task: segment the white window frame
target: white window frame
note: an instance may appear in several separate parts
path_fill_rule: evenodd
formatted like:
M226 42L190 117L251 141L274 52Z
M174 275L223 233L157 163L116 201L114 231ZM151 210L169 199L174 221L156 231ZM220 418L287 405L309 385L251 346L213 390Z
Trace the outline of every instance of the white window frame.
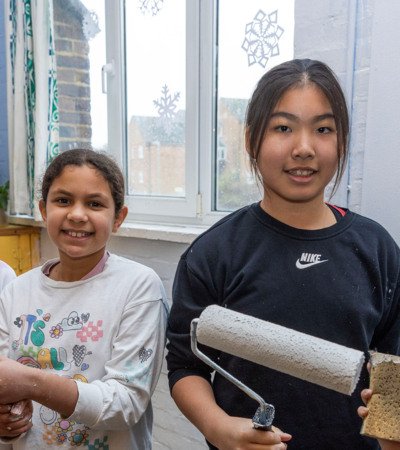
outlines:
M228 213L215 210L216 198L216 190L215 170L217 162L215 141L216 137L216 92L215 85L217 65L217 57L215 47L218 0L184 0L186 4L186 125L185 158L185 197L171 197L135 195L126 196L126 203L130 211L127 220L134 222L154 222L180 225L210 225ZM125 52L124 43L124 17L123 10L125 2L131 0L104 0L106 19L106 46L107 60L105 64L113 69L107 71L109 150L127 173L127 141L125 76L122 56ZM347 205L347 169L333 201L339 199L338 204Z
M213 179L212 169L213 165L213 127L214 113L213 83L215 63L213 40L216 0L186 0L187 15L186 30L186 97L185 190L185 197L125 196L129 211L128 220L188 224L210 224L226 214L212 211ZM114 0L105 0L106 26L106 41L107 65L113 69L107 71L109 150L126 171L128 166L126 159L127 152L126 131L126 99L123 59L124 51L124 1L118 2L118 8Z

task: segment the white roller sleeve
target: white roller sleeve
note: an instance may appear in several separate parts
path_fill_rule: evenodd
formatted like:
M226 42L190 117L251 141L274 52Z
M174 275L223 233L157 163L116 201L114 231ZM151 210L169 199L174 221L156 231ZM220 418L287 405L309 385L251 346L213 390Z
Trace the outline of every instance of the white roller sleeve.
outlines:
M197 328L197 339L200 343L219 350L264 366L348 395L352 393L356 387L364 360L363 352L334 343L265 321L215 305L206 308L200 316Z

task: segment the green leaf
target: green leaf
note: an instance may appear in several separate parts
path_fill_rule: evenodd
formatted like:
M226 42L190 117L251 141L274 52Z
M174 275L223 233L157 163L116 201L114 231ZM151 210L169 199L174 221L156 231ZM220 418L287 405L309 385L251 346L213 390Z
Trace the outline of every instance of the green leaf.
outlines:
M7 208L8 201L9 195L9 180L2 185L0 185L0 209L6 210Z

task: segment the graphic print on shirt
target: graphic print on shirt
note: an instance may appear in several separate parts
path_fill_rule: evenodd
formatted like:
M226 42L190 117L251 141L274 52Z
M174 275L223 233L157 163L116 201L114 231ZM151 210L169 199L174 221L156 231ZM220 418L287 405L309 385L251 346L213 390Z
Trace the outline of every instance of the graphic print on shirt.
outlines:
M56 317L38 308L34 313L22 314L15 318L14 325L17 331L11 345L16 361L34 368L52 370L62 376L82 382L89 383L84 373L90 366L91 358L95 357L93 345L103 337L102 320L90 321L90 312L79 313L73 310L66 316ZM41 405L38 412L39 417L43 425L43 441L49 445L81 446L85 448L97 448L108 449L107 436L90 441L90 430L87 426L68 419L63 418L53 410Z
M322 255L321 254L307 253L302 253L299 259L297 259L296 264L295 263L297 269L304 269L329 261L328 259L321 259Z
M150 370L151 364L145 364L148 359L153 355L153 349L142 346L132 360L126 360L124 363L124 371L115 377L127 383L131 383L134 381L136 386L141 389L146 390L150 389L150 387L152 380L152 371Z
M146 362L148 358L152 355L153 351L152 349L147 349L144 347L142 347L139 351L139 358L141 363Z

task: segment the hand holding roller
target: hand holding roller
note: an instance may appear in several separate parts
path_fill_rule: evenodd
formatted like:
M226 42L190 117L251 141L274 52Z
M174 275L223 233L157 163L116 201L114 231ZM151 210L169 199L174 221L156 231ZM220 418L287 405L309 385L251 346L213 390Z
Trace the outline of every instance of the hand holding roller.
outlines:
M192 321L192 348L195 354L253 398L259 401L261 410L265 404L273 411L272 405L268 405L256 394L208 358L197 349L196 339L202 344L264 366L341 393L351 395L357 384L364 361L364 356L363 352L334 343L243 314L216 305L212 305L204 309L199 318ZM272 418L267 427L272 425L273 413Z

